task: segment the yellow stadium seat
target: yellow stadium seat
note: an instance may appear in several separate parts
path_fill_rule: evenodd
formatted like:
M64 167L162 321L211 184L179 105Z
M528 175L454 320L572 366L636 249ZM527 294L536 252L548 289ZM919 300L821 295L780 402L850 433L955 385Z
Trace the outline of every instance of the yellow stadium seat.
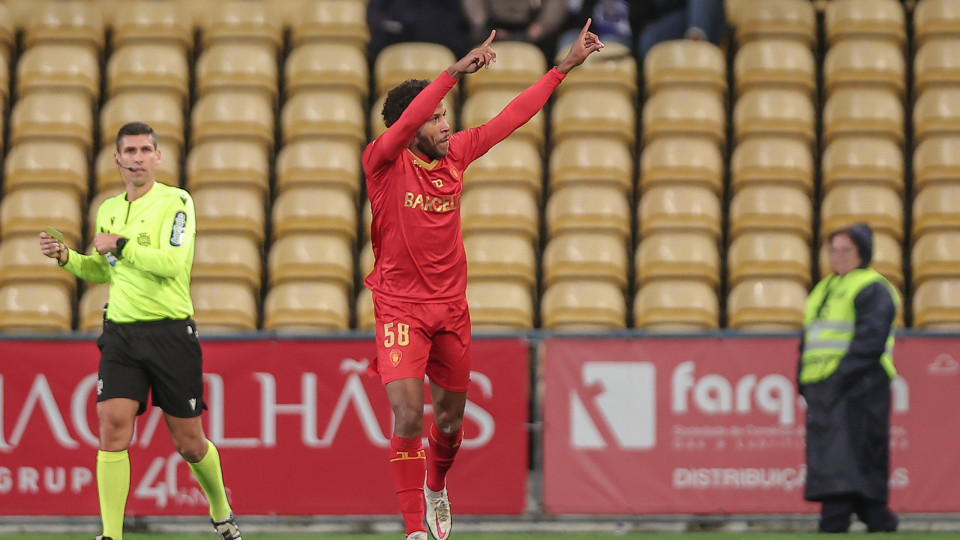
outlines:
M916 147L913 156L913 180L915 193L921 191L928 186L944 182L953 184L960 176L960 136L936 136L927 138Z
M374 270L375 259L372 247L372 241L366 240L360 251L359 258L359 264L358 269L361 283Z
M812 195L814 186L814 161L810 146L796 138L750 138L737 145L731 157L731 190L736 192L753 185L769 185L799 188L809 195Z
M197 234L214 236L227 233L245 236L257 245L262 245L265 237L265 213L263 196L250 190L229 188L211 188L192 194L197 216Z
M222 42L235 43L256 43L268 45L275 51L279 50L283 43L283 29L275 11L268 3L239 0L225 0L217 3L208 20L198 19L197 22L201 23L201 36L204 49Z
M590 89L606 88L619 91L633 98L637 95L637 62L630 48L624 45L613 42L605 43L603 54L592 54L576 69L570 72L565 78L563 82L555 91L558 96L569 90L585 88ZM567 51L559 51L554 61L555 66L561 62Z
M482 125L500 113L518 94L513 91L489 90L478 93L467 98L464 103L461 111L462 119L461 129L466 129ZM521 126L509 136L513 138L526 140L535 145L541 152L544 147L546 114L541 110L534 115L527 123ZM448 115L450 110L448 106Z
M363 106L357 95L343 91L316 91L312 92L301 92L288 99L281 111L282 134L284 145L300 139L320 138L330 140L341 140L355 143L358 147L364 145L367 141L365 130L365 119Z
M47 44L43 43L25 50L21 55L16 67L17 75L16 91L20 97L38 91L49 91L77 93L86 97L90 103L97 103L100 93L100 71L97 53L94 49L72 46L68 44L56 43Z
M913 116L914 139L915 143L920 143L928 137L937 136L953 136L960 135L960 86L956 87L932 88L926 91L918 97L914 105Z
M68 141L81 146L87 153L91 152L93 141L93 114L88 100L80 94L64 94L53 92L34 92L20 98L13 106L10 115L10 143L14 145L33 140L49 141L54 140Z
M825 195L821 204L821 232L824 236L830 232L860 222L865 222L871 225L875 234L880 233L890 234L898 240L903 240L904 214L903 200L897 192L889 188L867 185L838 185Z
M552 135L554 144L562 143L566 139L583 137L604 138L623 143L629 148L633 148L635 142L636 120L636 111L632 100L627 96L616 91L599 89L593 90L581 89L568 91L557 97L552 114Z
M367 59L361 50L351 45L338 43L309 43L294 48L290 53L284 67L286 96L292 96L302 91L344 90L353 93L365 103L369 90L369 80Z
M191 114L191 141L194 146L209 139L217 140L227 137L231 139L252 140L272 150L274 143L274 109L269 99L255 94L235 92L218 92L200 98L193 106Z
M258 296L261 286L261 247L247 235L231 234L201 235L196 236L194 261L191 275L193 282L208 282L212 283L235 282L244 284L254 296Z
M37 235L24 235L7 238L0 242L0 285L12 283L44 283L58 285L71 293L76 290L76 278L69 272L62 270L54 259L47 257L41 252Z
M293 233L319 233L340 235L352 242L356 238L357 214L354 197L342 190L334 188L299 187L287 190L277 197L273 205L272 216L273 225L272 232L275 239Z
M370 134L370 140L377 138L387 129L382 116L382 111L385 100L385 96L380 96L371 107L368 121L368 125ZM457 124L457 119L455 105L456 99L449 94L442 100L446 111L446 119L451 128L451 132L456 132L455 127ZM517 139L509 137L506 139Z
M755 332L792 332L802 328L804 311L808 289L796 281L785 279L749 279L740 282L731 289L727 299L728 327L737 330Z
M656 233L643 237L638 244L635 256L635 281L637 286L643 286L651 282L664 279L679 279L697 281L707 284L712 290L720 284L720 255L716 239L712 235L693 232L677 232L675 233Z
M477 233L507 233L521 235L534 242L539 236L539 214L536 196L523 187L507 187L495 186L474 188L461 197L461 227L465 237Z
M658 186L684 185L705 187L720 195L723 190L724 166L722 153L717 146L704 139L679 137L665 137L655 139L646 146L641 153L640 174L640 190L645 191Z
M824 106L823 117L822 143L826 145L839 137L847 136L854 137L884 137L899 145L904 141L904 111L902 103L896 95L886 90L874 88L843 88L834 92L827 100Z
M873 251L870 266L887 278L896 288L901 289L904 283L903 262L902 242L893 236L883 232L875 232L873 236ZM824 276L832 272L829 259L829 245L825 240L821 246L818 263L821 275Z
M536 285L537 255L532 244L528 238L522 235L502 234L472 234L463 240L468 262L468 277L470 281L485 280L508 281L524 283L533 290ZM371 269L373 263L372 248L369 253Z
M584 281L562 281L548 287L544 293L541 302L541 314L542 326L546 329L562 331L605 331L626 328L626 301L623 293L617 285L608 282L583 280Z
M191 283L191 294L195 312L193 317L197 325L197 329L200 334L226 334L251 331L257 329L257 299L245 285L237 282L213 282L204 281Z
M311 282L298 282L285 283L272 288L266 296L264 314L264 329L284 333L322 333L348 330L350 326L350 302L346 291L336 283L323 281Z
M5 5L0 5L0 60L9 61L11 52L15 45L16 37L16 22L10 9Z
M376 322L372 297L372 291L364 287L359 292L356 299L355 306L357 324L356 326L357 330L371 332L375 331Z
M793 280L808 288L811 282L811 247L805 239L795 234L772 232L751 232L740 235L731 242L727 255L728 274L730 287L746 280L782 279Z
M931 231L917 238L914 243L911 256L912 282L914 289L923 282L933 279L941 279L960 278L960 235L950 231ZM0 250L4 247L0 243Z
M471 326L474 332L500 332L532 329L534 318L534 301L529 287L519 282L479 280L468 282L466 294L470 308Z
M913 12L913 25L916 48L920 49L928 42L935 39L951 39L960 38L960 4L955 0L923 0L915 5Z
M68 190L45 188L22 188L7 194L0 198L0 230L3 240L18 235L24 235L39 239L37 235L47 227L53 227L63 233L68 245L73 248L78 247L82 225L81 207L76 203L75 194Z
M549 168L549 187L551 191L556 191L568 186L588 186L603 185L615 187L621 191L628 197L632 197L634 186L633 176L634 172L633 152L623 144L614 144L602 138L583 137L585 138L569 138L554 146L550 153ZM469 175L469 182L474 181L472 164Z
M193 147L187 157L186 170L186 186L192 193L208 188L230 187L237 189L250 189L265 199L269 194L270 165L267 151L263 146L251 141L208 140Z
M19 333L54 333L69 332L72 327L72 308L73 300L70 294L58 285L27 282L0 286L0 332Z
M646 144L660 137L670 136L699 137L705 138L721 148L726 142L726 115L721 98L714 93L707 90L677 88L661 90L647 99L642 108L642 136ZM603 102L598 100L596 105L603 106Z
M268 269L270 288L284 283L296 281L323 281L337 284L349 293L353 290L354 278L353 246L349 239L341 235L330 235L319 233L296 233L280 237L272 244L268 257Z
M688 40L666 40L657 44L650 49L644 59L643 68L646 94L653 95L662 89L678 87L704 89L722 95L727 91L726 64L723 51L717 46L709 42Z
M902 48L895 43L882 41L857 39L842 41L831 46L826 54L823 67L825 88L828 95L841 88L880 88L889 90L902 98L905 90L905 78L906 64Z
M815 95L817 87L816 62L810 48L799 41L788 39L763 39L743 44L736 54L734 62L734 72L736 93L741 95L749 90L775 88L800 91L811 96Z
M397 85L409 79L423 79L432 81L438 77L443 70L458 61L453 52L443 45L437 43L419 42L406 42L393 44L386 47L379 53L374 61L373 71L375 80L377 95L384 96Z
M31 6L28 19L24 27L22 46L27 49L42 43L57 43L72 44L90 48L99 52L104 48L105 36L104 25L100 7L97 3L81 1L63 2L36 2Z
M730 223L729 236L732 240L745 232L786 232L796 234L808 241L812 240L813 206L811 200L805 192L797 188L756 185L745 188L734 194L730 204Z
M626 245L621 237L602 233L576 233L570 232L552 238L546 246L543 256L543 284L547 287L562 281L599 280L613 284L625 291L627 287L628 258Z
M721 237L721 202L717 194L709 188L676 184L671 186L657 186L645 191L641 194L638 213L639 235L643 237L660 232L696 232L710 235L717 239Z
M85 290L81 296L78 308L78 326L77 330L83 332L102 332L105 307L109 299L109 284L91 284L86 286Z
M198 97L219 91L255 92L263 94L272 101L277 100L278 82L278 70L276 50L267 44L257 41L240 43L216 43L206 48L197 60L196 69L196 89Z
M347 142L332 140L315 140L303 139L283 146L278 154L276 164L276 193L282 193L288 189L299 187L331 187L341 189L355 198L359 195L361 182L360 149L357 145Z
M902 194L904 190L904 162L902 150L889 139L844 137L831 142L824 151L822 158L822 183L824 191L828 192L836 186L854 183L862 183L891 188Z
M518 93L524 90L540 79L547 71L546 60L540 48L533 44L520 41L505 41L496 43L495 50L498 59L488 67L464 78L465 89L468 95L481 91L494 89L511 90ZM439 74L439 70L434 70L438 72L430 77L423 77L432 80ZM446 69L452 62L439 69Z
M4 49L2 43L0 43L0 104L6 106L8 102L9 97L11 77L10 60L10 53ZM0 34L2 34L2 27L0 27Z
M902 3L896 0L844 0L839 2L827 2L825 12L825 35L828 44L834 44L842 40L864 38L888 41L900 47L904 45L906 34L905 12Z
M661 279L648 282L640 288L634 301L633 318L635 328L658 332L695 332L714 329L719 327L719 302L714 288L709 284L696 280L672 279Z
M738 143L750 137L788 137L798 139L811 146L815 138L816 117L813 103L808 95L796 90L763 89L748 91L737 100L733 111L734 133Z
M190 88L190 70L187 58L178 46L171 44L137 43L135 42L118 49L111 55L107 65L107 93L111 97L123 92L169 92L176 96L184 103L189 98Z
M917 328L955 332L960 331L960 280L955 277L947 279L932 279L921 284L915 291L913 297L913 326Z
M815 9L811 2L804 0L743 0L737 12L736 40L741 44L760 39L781 39L785 38L797 40L812 48L816 45L817 37L817 26Z
M182 100L169 93L157 92L129 92L109 98L101 110L100 121L101 135L100 146L115 146L117 133L122 126L130 122L145 122L155 130L158 138L158 147L169 152L174 151L178 154L182 153L184 145L184 111ZM175 149L165 145L172 144Z
M927 42L917 50L913 63L914 73L914 96L920 95L929 88L955 86L960 85L960 62L955 53L960 45L960 29L957 35L950 39L939 39ZM957 13L960 15L960 8Z
M598 232L614 235L626 242L630 237L631 232L630 203L624 194L617 188L606 186L579 185L566 187L553 193L546 204L546 226L548 237L553 238L566 232Z
M117 51L128 46L144 44L173 45L184 55L192 51L194 38L192 22L190 15L179 2L147 0L125 0L118 6L114 16L111 38L114 50Z
M370 234L372 223L372 212L371 205L368 199L365 198L361 204L361 217L362 221L361 228L361 232L363 236L363 241L366 242L370 240Z
M956 232L960 227L960 183L943 183L928 186L916 194L913 203L912 222L914 238L918 238L927 233L939 230Z
M95 160L95 176L93 192L95 194L106 192L116 194L124 190L123 180L114 159L116 152L115 144L102 147ZM180 187L180 157L175 151L167 151L166 147L161 147L161 159L156 170L156 180L164 184L176 187Z
M485 154L470 164L469 172L465 174L464 192L480 187L523 187L539 198L543 188L543 179L542 160L536 147L526 140L509 137L495 145Z
M85 202L88 194L88 172L87 157L79 146L63 141L41 142L37 140L14 145L9 151L5 159L3 190L4 194L23 188L29 189L41 187L68 191L74 195L75 203L78 207Z
M333 2L324 1L320 2L306 2L300 17L293 22L291 30L291 40L294 47L310 42L332 42L349 44L365 52L367 43L370 38L366 20L366 12L367 2L363 0L341 0Z

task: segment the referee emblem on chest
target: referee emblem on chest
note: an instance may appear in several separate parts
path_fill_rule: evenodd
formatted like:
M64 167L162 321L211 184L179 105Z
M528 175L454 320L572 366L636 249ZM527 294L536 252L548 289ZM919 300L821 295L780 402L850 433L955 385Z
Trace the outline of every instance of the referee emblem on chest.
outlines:
M391 350L389 354L391 362L394 367L398 366L402 359L402 351L396 348Z

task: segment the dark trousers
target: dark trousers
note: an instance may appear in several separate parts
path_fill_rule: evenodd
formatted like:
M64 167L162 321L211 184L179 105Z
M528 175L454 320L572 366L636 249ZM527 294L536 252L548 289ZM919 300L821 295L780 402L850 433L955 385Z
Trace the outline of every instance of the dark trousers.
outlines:
M869 532L891 532L896 530L898 525L898 518L887 506L886 502L873 499L867 499L855 494L848 494L831 497L823 500L819 527L819 531L826 533L838 533L847 532L851 523L851 516L855 513L867 526Z

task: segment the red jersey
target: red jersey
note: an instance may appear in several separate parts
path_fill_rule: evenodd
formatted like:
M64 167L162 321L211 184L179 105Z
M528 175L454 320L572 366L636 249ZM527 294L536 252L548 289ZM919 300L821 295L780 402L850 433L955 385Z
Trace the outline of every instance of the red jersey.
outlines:
M467 265L460 225L460 201L463 184L463 175L469 164L530 119L541 109L564 76L554 68L507 105L501 113L483 125L453 134L449 137L449 150L445 157L430 162L407 149L419 128L432 117L438 104L458 80L445 71L416 96L395 123L366 147L361 156L372 213L371 239L375 262L374 269L365 279L365 285L373 291L400 300L419 302L446 302L464 297L467 283Z

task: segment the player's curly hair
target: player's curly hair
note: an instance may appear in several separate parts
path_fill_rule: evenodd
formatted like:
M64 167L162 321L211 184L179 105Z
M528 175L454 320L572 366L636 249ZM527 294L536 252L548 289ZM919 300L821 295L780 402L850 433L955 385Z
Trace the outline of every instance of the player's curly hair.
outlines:
M431 82L424 79L409 79L399 84L388 92L384 101L381 113L385 124L388 128L394 124L416 96Z

